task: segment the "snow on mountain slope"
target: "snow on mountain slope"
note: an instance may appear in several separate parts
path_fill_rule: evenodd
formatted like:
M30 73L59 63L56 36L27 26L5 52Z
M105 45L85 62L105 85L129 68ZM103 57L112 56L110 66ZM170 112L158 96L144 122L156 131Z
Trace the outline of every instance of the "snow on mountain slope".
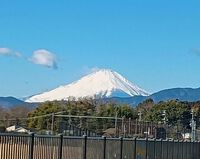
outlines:
M69 85L61 86L55 89L48 92L44 92L44 93L33 96L26 100L26 102L40 102L58 100L67 100L71 97L74 97L75 99L88 97L93 98L114 97L112 96L122 97L126 96L126 97L130 96L141 95L145 96L149 95L147 92L130 82L116 72L115 72L111 70L104 69L97 71L86 76L77 81L70 84Z

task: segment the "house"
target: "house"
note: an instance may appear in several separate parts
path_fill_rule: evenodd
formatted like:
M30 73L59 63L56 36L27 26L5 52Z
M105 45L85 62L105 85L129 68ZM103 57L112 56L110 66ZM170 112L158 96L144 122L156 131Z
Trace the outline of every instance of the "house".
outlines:
M186 140L190 141L191 137L191 133L182 133L183 140L188 141Z
M6 128L6 132L10 132L23 133L28 133L31 131L29 130L24 128L18 125L14 125Z

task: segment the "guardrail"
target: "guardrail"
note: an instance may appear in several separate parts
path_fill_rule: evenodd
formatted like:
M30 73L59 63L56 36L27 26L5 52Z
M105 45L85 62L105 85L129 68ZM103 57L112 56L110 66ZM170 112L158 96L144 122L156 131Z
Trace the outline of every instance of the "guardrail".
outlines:
M140 139L135 138L131 139L121 138L108 138L104 137L100 138L83 136L84 137L69 137L61 135L55 136L34 135L34 134L27 135L11 134L0 134L0 159L200 159L200 142L191 142L174 140Z

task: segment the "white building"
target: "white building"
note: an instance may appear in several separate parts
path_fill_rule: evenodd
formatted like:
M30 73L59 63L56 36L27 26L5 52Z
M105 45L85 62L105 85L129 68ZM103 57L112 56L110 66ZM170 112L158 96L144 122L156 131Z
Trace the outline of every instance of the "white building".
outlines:
M30 131L22 127L17 125L12 125L14 126L11 126L7 128L6 127L6 132L13 132L22 133L26 133L30 132Z

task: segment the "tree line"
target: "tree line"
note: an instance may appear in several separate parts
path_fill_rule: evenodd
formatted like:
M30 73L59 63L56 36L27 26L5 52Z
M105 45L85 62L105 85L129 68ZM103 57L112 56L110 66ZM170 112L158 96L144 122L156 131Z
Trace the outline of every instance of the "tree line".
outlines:
M190 123L192 115L191 114L191 110L195 111L194 112L194 117L197 124L197 128L200 128L200 101L194 102L184 102L177 100L161 101L163 102L155 103L152 99L148 99L138 105L134 107L126 104L113 103L99 103L95 100L82 99L78 101L73 100L71 101L57 101L41 103L35 108L31 110L26 107L20 106L7 109L0 107L1 126L7 126L8 122L7 119L11 118L16 120L20 118L27 118L27 120L22 122L29 128L38 131L44 130L48 130L52 129L52 120L54 120L55 131L59 131L60 127L62 127L62 123L67 124L69 123L77 126L78 127L86 128L92 130L96 130L101 131L106 128L113 127L115 123L115 120L105 119L67 118L56 117L55 119L52 119L52 116L47 116L39 118L32 118L34 117L41 116L58 112L62 112L62 115L86 116L109 117L114 117L137 120L160 123L165 123L169 126L175 128L179 127L180 130L190 130Z

